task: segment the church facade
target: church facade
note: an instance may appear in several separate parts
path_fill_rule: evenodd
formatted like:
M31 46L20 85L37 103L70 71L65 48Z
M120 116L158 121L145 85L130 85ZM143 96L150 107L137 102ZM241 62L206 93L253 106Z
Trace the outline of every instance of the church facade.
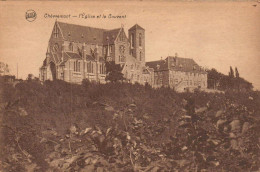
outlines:
M60 22L56 21L53 28L49 41L46 54L46 57L40 70L40 79L41 81L58 79L73 83L81 83L83 79L86 79L100 83L105 83L106 74L105 61L113 61L122 67L122 72L126 81L130 83L149 84L154 88L165 87L173 88L177 91L194 90L192 89L198 88L207 89L207 73L192 59L178 57L177 55L168 57L164 60L146 62L145 58L145 30L137 24L132 27L128 30L128 37L123 27L117 28L112 30L108 30Z
M133 83L137 82L143 84L145 82L142 74L145 67L145 30L137 24L128 30L128 37L127 37L123 27L111 30L108 30L90 27L71 24L56 21L50 38L46 54L46 57L40 70L40 79L41 81L58 79L74 83L80 83L84 79L101 83L105 83L106 72L105 63L107 61L115 61L115 63L121 65L124 76L128 82Z

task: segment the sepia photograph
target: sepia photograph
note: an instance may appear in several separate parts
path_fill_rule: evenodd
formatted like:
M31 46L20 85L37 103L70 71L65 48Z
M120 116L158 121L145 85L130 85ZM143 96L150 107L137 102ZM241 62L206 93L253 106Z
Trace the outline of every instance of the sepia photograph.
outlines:
M89 1L0 1L0 171L7 172L218 172L260 172L260 0L242 1L172 1L162 0L118 1Z

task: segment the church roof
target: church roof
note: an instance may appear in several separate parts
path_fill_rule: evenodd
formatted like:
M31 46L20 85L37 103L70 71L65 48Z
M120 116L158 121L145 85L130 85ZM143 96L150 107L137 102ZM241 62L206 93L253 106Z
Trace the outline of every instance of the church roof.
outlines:
M82 57L77 53L69 52L65 52L65 54L66 54L72 59L81 59Z
M74 24L70 24L61 22L57 22L61 30L63 36L65 40L76 42L84 43L103 44L103 34L105 30L103 29L96 28L85 26L78 25Z
M140 26L141 25L135 24L134 26L129 29L130 30L135 30L137 29L146 30Z
M107 31L104 32L103 40L103 44L106 45L109 43L110 44L114 44L114 42L118 35L121 29L122 28L119 28L115 29Z
M60 22L57 22L61 30L63 36L65 40L82 43L100 44L100 45L108 43L107 38L109 38L109 44L114 44L114 42L121 28L114 29L112 30L108 30L97 28L72 24Z

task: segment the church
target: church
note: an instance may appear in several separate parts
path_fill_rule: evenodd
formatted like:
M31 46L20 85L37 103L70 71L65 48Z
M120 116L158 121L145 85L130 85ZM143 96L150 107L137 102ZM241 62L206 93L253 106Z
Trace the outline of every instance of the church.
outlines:
M86 79L100 83L105 83L106 72L105 63L107 61L113 61L117 64L120 64L122 68L122 72L127 81L131 83L138 83L143 84L148 81L144 80L149 78L147 77L143 78L143 70L145 70L145 30L137 24L132 27L128 30L128 38L123 26L115 29L109 30L78 25L65 23L56 21L53 28L51 36L49 41L45 59L41 68L40 69L40 79L41 81L58 79L73 83L81 83L82 79Z
M83 79L100 83L106 83L106 73L105 62L112 61L121 66L123 75L127 82L132 83L138 83L143 85L148 84L154 88L165 87L169 87L181 92L198 88L207 89L207 73L192 59L178 57L177 55L167 57L164 61L163 59L156 61L146 62L145 57L145 29L137 24L132 27L128 30L128 37L123 26L122 27L110 30L65 23L56 21L53 28L47 48L46 57L40 70L40 79L41 81L58 79L73 83L81 83Z

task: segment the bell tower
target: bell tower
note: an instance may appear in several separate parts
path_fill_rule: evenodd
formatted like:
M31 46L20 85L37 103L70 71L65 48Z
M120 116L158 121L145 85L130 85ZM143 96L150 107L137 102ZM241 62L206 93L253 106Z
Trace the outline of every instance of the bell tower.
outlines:
M128 30L128 34L130 42L130 55L131 55L137 59L139 61L144 64L145 64L145 29L144 29L140 26L137 24L136 24Z

